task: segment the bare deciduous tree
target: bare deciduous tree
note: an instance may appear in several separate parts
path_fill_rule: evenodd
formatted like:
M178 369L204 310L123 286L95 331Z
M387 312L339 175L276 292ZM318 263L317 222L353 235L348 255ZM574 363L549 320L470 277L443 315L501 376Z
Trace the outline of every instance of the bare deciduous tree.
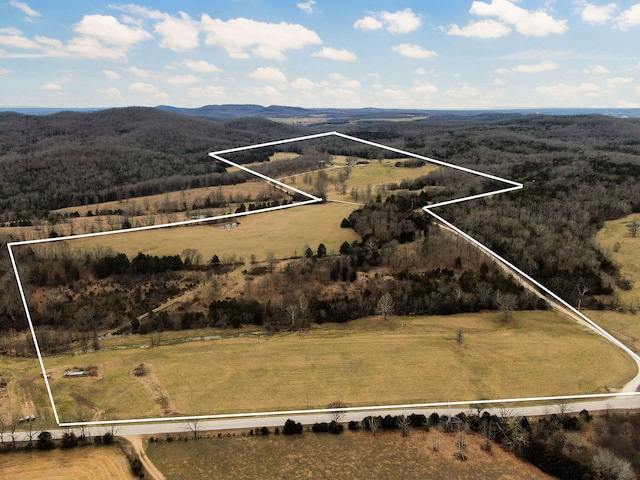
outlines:
M373 416L369 416L364 419L363 423L363 427L368 430L372 432L373 436L375 436L377 431L380 427L380 423L378 417Z
M502 319L504 322L508 322L512 320L513 316L513 311L517 305L517 300L514 294L506 294L501 292L497 292L496 297L496 302L498 306L502 313Z
M199 420L195 419L197 420L190 421L186 423L188 430L192 432L194 436L194 440L198 440L199 424Z
M39 432L39 431L36 426L36 421L34 420L28 419L27 422L27 427L25 431L25 433L27 437L29 442L29 446L32 447L33 445L33 439ZM13 431L12 433L12 438L13 436Z
M376 313L383 316L384 320L386 320L388 316L393 314L395 305L392 297L390 293L384 293L378 301L376 309Z
M577 310L581 309L582 302L586 294L589 290L588 286L584 285L577 285L576 287L579 297L578 301Z
M402 415L397 418L396 422L397 426L401 431L403 437L405 437L409 436L411 425L409 418L404 415Z
M512 452L519 452L529 444L529 433L522 423L522 417L511 417L505 422L504 431L505 442L509 447Z
M334 401L327 405L327 408L332 410L331 415L333 421L338 422L344 417L345 412L343 409L348 407L345 403L341 401Z
M639 222L637 217L634 217L631 222L628 223L627 226L629 233L632 238L636 238L640 229L640 222Z
M630 463L627 461L618 457L608 450L602 449L593 457L593 466L598 478L606 479L627 480L634 480L637 478Z

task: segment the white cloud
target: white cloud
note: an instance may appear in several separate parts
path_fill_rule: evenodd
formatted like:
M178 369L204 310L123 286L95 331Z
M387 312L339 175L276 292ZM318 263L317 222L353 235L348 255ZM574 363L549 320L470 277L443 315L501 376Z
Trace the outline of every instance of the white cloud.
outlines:
M99 88L95 91L99 94L112 99L118 99L122 98L122 94L119 89L114 87L109 87L111 88Z
M614 86L629 84L634 82L634 78L632 77L613 77L615 78L611 78L607 79L607 85L611 87L616 87Z
M343 106L361 106L361 100L356 91L340 88L327 88L322 92L324 97L334 100L336 105Z
M11 71L13 70L8 69L0 69L0 75L7 75L13 72Z
M294 88L300 90L310 90L314 89L318 87L318 85L309 79L305 78L298 78L292 82L291 85Z
M29 6L26 2L21 2L16 0L12 0L8 3L12 6L19 9L25 14L28 21L35 17L40 17L41 15L40 13Z
M617 10L617 6L614 2L604 5L585 4L581 12L581 19L591 24L604 24L613 18L613 13Z
M268 86L261 88L253 88L250 90L252 94L255 98L259 99L260 103L266 103L277 102L281 101L283 96L281 92L276 88L272 86Z
M149 70L141 69L137 67L133 66L132 66L127 69L127 70L135 76L141 78L151 78L159 76L153 72Z
M465 37L486 39L489 38L501 38L511 33L511 28L496 20L488 19L489 20L473 21L469 22L465 27L460 27L455 24L451 25L446 32L449 35Z
M51 91L60 91L62 88L62 86L58 84L52 83L48 83L44 84L40 87L42 90Z
M192 74L187 74L185 75L178 75L166 78L165 81L168 83L175 85L185 85L197 83L202 79Z
M383 23L389 32L393 34L405 33L409 33L419 28L422 22L421 17L413 12L410 8L406 8L406 9L392 13L385 11L381 12L380 17Z
M190 96L198 98L215 99L221 100L222 99L226 99L226 92L223 86L208 85L210 86L198 87L192 88L189 92Z
M101 15L85 15L81 21L75 25L74 30L78 33L89 38L94 38L100 41L111 45L127 47L131 46L136 43L152 38L151 34L140 28L133 28L121 23L113 16Z
M591 94L599 91L599 87L597 85L590 83L582 83L578 85L569 85L562 83L556 85L540 86L535 88L535 92L541 94L561 98L567 96L573 96L578 95Z
M331 60L338 61L352 62L358 59L357 58L356 54L351 51L344 49L339 50L331 47L325 47L318 52L312 54L311 56L315 57L319 57L326 58Z
M431 93L436 93L438 92L438 88L434 85L428 82L415 82L414 86L411 89L411 91L418 94Z
M216 73L221 71L213 64L203 61L184 60L182 64L194 72L201 73Z
M359 29L366 31L370 31L377 30L383 28L383 23L375 17L371 16L366 16L356 21L353 26L354 28Z
M198 23L193 20L185 12L180 12L180 18L171 17L171 16L156 24L154 29L161 37L160 46L175 51L180 52L190 50L196 48L199 44L199 32Z
M218 19L213 19L206 14L202 16L201 23L203 29L206 33L205 44L223 47L230 57L239 59L250 58L250 54L244 50L252 47L251 53L256 57L281 60L285 59L284 51L295 49L300 49L310 45L322 44L322 41L316 32L308 29L301 25L282 22L278 24L272 23L266 23L244 18L238 18L225 21Z
M366 31L371 30L376 30L384 27L390 34L400 34L411 33L420 27L422 23L421 16L415 13L409 8L394 12L382 11L364 17L356 21L353 26L357 29L361 29Z
M555 19L543 10L531 11L515 5L513 0L491 0L491 4L480 1L474 1L470 9L470 13L476 15L486 17L495 17L502 23L506 25L512 26L521 34L527 36L546 36L552 34L563 34L568 30L567 21Z
M415 72L416 74L421 75L423 76L428 75L428 71L422 67L420 67L415 70Z
M589 66L583 69L582 71L586 74L597 75L609 73L609 69L603 66L599 65L592 65L594 66Z
M315 0L309 0L305 2L298 2L296 5L298 8L306 13L312 13L314 9L314 6L316 2Z
M80 35L73 38L66 44L57 39L41 36L35 36L32 41L23 36L19 30L11 28L7 29L0 29L0 45L16 48L33 50L35 53L23 54L4 53L4 57L28 57L32 58L51 57L55 58L68 57L101 58L116 60L125 58L128 51L135 44L152 37L149 33L138 27L133 28L121 23L112 16L100 15L85 15L80 22L74 26L74 31Z
M494 79L493 81L493 85L499 87L501 87L505 85L505 82L501 79Z
M539 63L533 64L522 64L514 67L508 68L501 68L497 69L495 73L501 74L510 73L538 73L546 71L555 70L559 68L559 65L553 61L547 60Z
M469 84L465 84L458 90L447 90L445 93L446 96L460 100L464 100L469 98L478 96L480 93L477 89Z
M324 81L323 84L327 86L332 86L344 88L359 88L362 86L360 82L361 81L349 79L343 75L339 73L331 73L328 77L328 81Z
M151 84L138 82L129 85L129 90L133 92L138 94L152 96L157 99L167 99L168 95L164 92L159 89L155 86Z
M0 45L12 48L18 48L28 50L36 49L39 48L38 43L31 40L25 37L19 29L9 27L11 28L4 28L0 29Z
M412 58L423 59L432 57L437 56L437 52L425 49L417 45L411 44L401 44L393 47L393 51L398 53L403 56Z
M616 19L616 25L619 29L624 30L628 29L632 27L640 25L640 3L636 3L638 4L633 5L628 9L620 13L620 14Z
M108 78L115 80L117 80L121 78L121 75L118 73L114 71L110 70L103 70L102 73Z
M390 100L396 102L401 102L409 100L411 98L406 91L399 89L391 88L388 88L376 93L375 96L384 99L386 103Z
M249 77L258 80L266 82L278 82L276 83L286 82L286 77L284 73L278 69L274 67L260 67L255 70L249 74Z

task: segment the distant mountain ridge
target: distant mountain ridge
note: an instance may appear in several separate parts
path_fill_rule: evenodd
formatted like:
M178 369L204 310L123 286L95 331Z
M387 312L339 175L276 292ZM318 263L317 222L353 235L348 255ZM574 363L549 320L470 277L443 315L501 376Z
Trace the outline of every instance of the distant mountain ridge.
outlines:
M299 123L334 123L339 124L353 121L400 120L414 120L427 117L434 118L457 116L473 116L483 114L502 114L529 115L533 114L556 115L581 115L592 114L623 118L640 118L640 109L606 108L564 108L518 109L454 110L441 109L437 110L378 108L371 107L357 108L308 108L278 105L265 106L254 104L224 104L220 105L207 105L195 108L190 108L161 105L155 109L188 116L218 120L228 120L242 118L254 118L288 120L292 121L299 120ZM66 111L83 112L87 113L95 111L106 110L108 108L44 108L30 107L20 108L0 107L0 112L13 112L30 115L48 115Z
M497 109L475 110L446 110L402 109L376 108L371 107L363 108L307 108L275 105L265 106L250 104L226 104L222 105L208 105L197 108L186 108L160 105L158 109L186 115L221 120L248 117L275 119L314 119L319 122L340 123L357 120L394 120L403 119L408 120L429 117L439 117L457 115L465 116L483 114L523 114L568 115L597 114L621 118L640 118L640 109L598 108L557 108L535 109Z

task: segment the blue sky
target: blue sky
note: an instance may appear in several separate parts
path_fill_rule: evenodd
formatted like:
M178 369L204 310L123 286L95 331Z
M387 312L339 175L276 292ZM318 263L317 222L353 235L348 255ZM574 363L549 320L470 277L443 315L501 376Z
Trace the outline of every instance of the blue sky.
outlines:
M290 105L308 107L365 107L446 109L525 108L565 107L640 108L640 1L592 2L584 0L451 0L447 1L357 0L291 0L161 1L132 3L92 0L39 1L0 0L0 107L114 107L131 105L196 107L210 104L245 103Z

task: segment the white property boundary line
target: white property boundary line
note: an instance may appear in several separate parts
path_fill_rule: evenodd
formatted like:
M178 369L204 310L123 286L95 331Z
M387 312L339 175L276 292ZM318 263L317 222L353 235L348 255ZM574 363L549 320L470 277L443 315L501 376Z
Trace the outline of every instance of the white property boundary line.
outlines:
M640 357L619 341L569 304L538 282L484 245L433 212L434 208L509 192L524 188L521 183L391 147L334 131L218 151L208 153L212 158L240 169L266 181L307 197L306 201L258 210L164 224L80 235L14 242L9 242L7 246L25 312L56 422L61 427L73 427L103 425L130 424L225 419L264 416L278 416L300 414L325 413L331 412L336 409L316 409L190 416L83 422L60 422L57 410L49 382L22 283L14 256L13 248L17 246L45 243L84 238L128 233L201 223L296 207L321 202L322 199L219 156L220 155L326 137L334 136L418 159L507 184L506 188L437 203L422 208L425 212L504 264L508 266L565 306L585 321L591 328L631 356L640 366ZM341 408L340 411L372 411L470 405L478 403L495 404L593 399L640 395L640 392L626 393L580 395L487 400L479 400L397 405L354 407Z

